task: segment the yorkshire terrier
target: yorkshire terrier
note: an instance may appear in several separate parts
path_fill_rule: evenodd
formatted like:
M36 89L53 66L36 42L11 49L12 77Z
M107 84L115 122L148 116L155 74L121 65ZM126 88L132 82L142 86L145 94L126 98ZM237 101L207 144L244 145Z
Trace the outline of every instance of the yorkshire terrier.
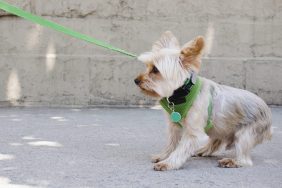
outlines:
M200 36L180 47L177 39L170 31L166 31L158 41L153 44L151 52L147 52L140 55L138 59L146 64L147 68L145 73L140 74L134 81L140 87L142 92L150 96L152 96L167 104L166 113L169 120L169 130L168 143L164 150L160 154L153 156L154 170L158 171L162 171L181 168L188 159L192 156L210 156L220 149L235 149L235 154L234 158L224 158L218 161L219 167L234 168L253 165L250 155L251 149L265 140L270 140L272 134L271 121L271 111L263 100L256 95L248 91L218 84L210 80L197 75L201 65L201 57L204 47L204 38ZM190 102L191 103L187 112L182 112L178 113L173 107L177 105L185 105ZM203 147L200 146L204 138L208 138L207 144ZM186 98L193 91L194 99ZM210 122L211 126L205 129Z

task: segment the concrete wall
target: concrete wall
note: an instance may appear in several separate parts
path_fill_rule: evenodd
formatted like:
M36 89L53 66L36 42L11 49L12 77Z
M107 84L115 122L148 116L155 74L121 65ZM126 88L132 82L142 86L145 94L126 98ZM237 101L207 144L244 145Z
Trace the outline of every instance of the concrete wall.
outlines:
M130 0L85 0L81 1L73 0L13 0L6 0L35 14L39 15L116 46L138 54L150 49L152 42L156 40L163 31L170 30L177 36L182 44L199 35L205 36L207 41L207 48L203 63L202 75L224 84L246 89L255 92L270 104L282 104L282 0L239 0L235 1L213 0L177 0L173 1L163 0L134 1ZM140 94L133 83L133 79L139 72L144 70L144 66L133 59L109 51L34 24L1 11L0 13L0 105L80 105L84 106L93 105L136 105L151 104L155 102Z

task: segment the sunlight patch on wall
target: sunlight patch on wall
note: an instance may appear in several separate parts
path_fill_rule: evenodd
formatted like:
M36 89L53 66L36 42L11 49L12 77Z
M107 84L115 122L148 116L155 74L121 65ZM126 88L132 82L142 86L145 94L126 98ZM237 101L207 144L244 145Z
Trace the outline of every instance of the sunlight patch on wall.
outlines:
M42 35L42 27L39 25L35 25L33 29L31 30L27 36L26 41L27 39L27 49L30 50L34 49L38 44L40 40L40 36Z
M209 56L211 54L212 50L213 43L214 39L214 32L215 32L214 28L213 23L209 23L205 37L206 42L205 49L205 56Z
M155 104L154 106L150 107L150 109L157 110L161 110L162 109L161 105Z
M6 99L12 103L13 105L17 104L17 100L20 99L21 95L21 89L20 82L18 76L18 74L16 70L12 70L9 76L7 84L6 95Z
M46 57L46 72L48 73L52 71L53 71L54 67L55 67L56 59L56 53L55 44L52 42L54 41L50 41L47 48Z

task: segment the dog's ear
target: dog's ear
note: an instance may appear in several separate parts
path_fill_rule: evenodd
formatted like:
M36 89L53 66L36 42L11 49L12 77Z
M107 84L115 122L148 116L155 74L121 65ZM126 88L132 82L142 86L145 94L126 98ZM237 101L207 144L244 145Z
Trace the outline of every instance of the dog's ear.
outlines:
M204 39L202 36L198 36L193 40L187 43L182 47L181 51L180 58L184 67L187 69L191 69L195 71L195 72L199 72L200 67L201 63L201 55L204 48L204 43L205 45Z
M179 43L177 39L173 34L171 31L167 31L163 33L158 41L155 42L152 47L152 52L156 52L164 48L175 49L180 49Z

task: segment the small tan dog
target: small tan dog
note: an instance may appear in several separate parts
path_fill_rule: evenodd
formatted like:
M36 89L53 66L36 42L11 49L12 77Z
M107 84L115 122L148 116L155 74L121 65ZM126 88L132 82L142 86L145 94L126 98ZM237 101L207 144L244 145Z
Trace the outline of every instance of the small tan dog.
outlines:
M199 37L189 42L180 48L177 39L168 31L163 34L159 40L153 44L152 51L140 55L138 59L147 65L147 71L136 78L135 82L141 89L146 94L160 99L167 100L169 112L169 140L168 144L162 153L153 157L152 161L155 163L154 170L161 171L173 169L179 169L192 155L209 156L221 148L229 149L234 148L236 152L236 157L232 158L225 158L218 161L220 167L224 167L231 168L245 166L252 166L252 161L250 155L250 150L258 144L267 139L270 139L272 134L271 123L271 111L262 99L255 95L245 90L238 89L218 84L202 77L197 77L199 92L194 91L197 85L193 75L199 72L201 61L201 56L204 46L204 41L203 37ZM182 115L178 113L175 118L174 106L176 102L185 105L185 96L192 92L194 92L195 96L187 112ZM208 143L202 148L200 148L200 143L208 134L209 139ZM205 129L209 120L212 125L209 129Z

